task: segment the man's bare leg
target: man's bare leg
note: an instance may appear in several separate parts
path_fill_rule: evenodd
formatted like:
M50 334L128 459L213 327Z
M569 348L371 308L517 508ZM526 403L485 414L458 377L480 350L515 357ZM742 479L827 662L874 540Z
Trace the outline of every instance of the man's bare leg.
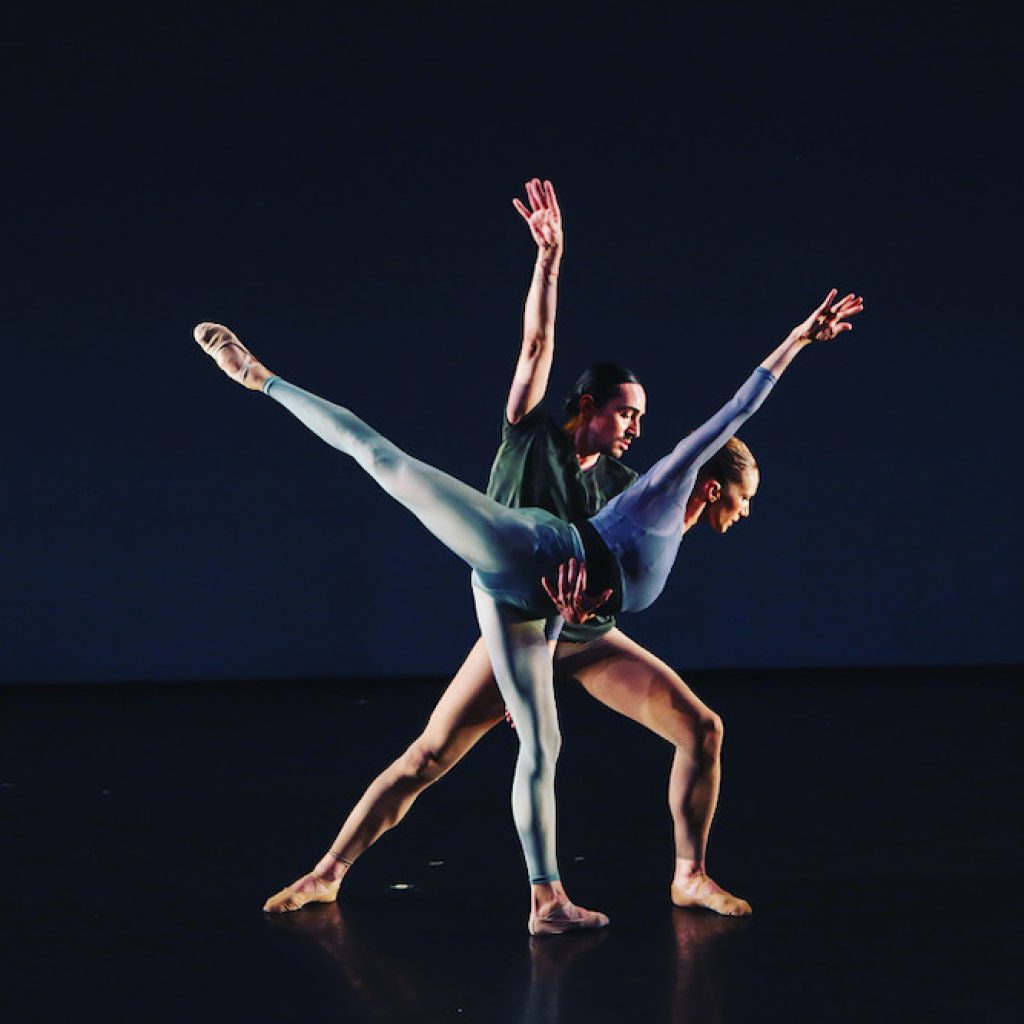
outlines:
M676 746L669 781L669 807L673 821L676 859L671 891L672 902L679 906L703 907L724 915L739 916L752 913L749 903L719 887L706 873L705 861L709 833L718 801L721 773L722 722L669 666L615 628L597 641L578 645L560 643L555 664L556 676L571 675L596 699L658 734Z
M490 661L482 640L478 640L433 711L423 732L406 751L373 781L348 816L333 843L311 872L270 898L263 907L266 912L277 913L297 910L311 903L331 902L336 899L342 880L354 861L385 832L399 823L422 792L454 766L490 729L504 719L504 705L492 673Z

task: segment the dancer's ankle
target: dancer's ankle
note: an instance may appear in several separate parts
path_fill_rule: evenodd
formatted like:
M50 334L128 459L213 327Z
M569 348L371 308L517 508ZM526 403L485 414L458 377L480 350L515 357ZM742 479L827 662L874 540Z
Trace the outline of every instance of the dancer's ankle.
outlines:
M352 860L343 857L329 850L320 860L315 867L313 873L318 879L331 884L341 881L352 865Z
M569 903L570 901L560 879L551 882L531 883L531 914L541 916L550 913L552 909Z
M675 862L674 882L678 884L696 876L700 876L705 874L705 864L703 860L695 860L686 858L676 857Z
M276 375L271 372L261 363L254 361L250 366L245 378L242 385L248 389L263 392L265 389L266 382Z

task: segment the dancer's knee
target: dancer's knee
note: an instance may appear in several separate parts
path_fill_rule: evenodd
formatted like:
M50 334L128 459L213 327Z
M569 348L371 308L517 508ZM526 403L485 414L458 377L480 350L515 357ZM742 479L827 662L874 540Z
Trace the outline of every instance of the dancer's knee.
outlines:
M550 727L538 730L534 737L520 735L520 763L532 778L539 778L548 773L553 774L560 754L562 740L559 728L555 725Z
M717 714L710 713L702 717L698 722L699 744L700 750L706 759L715 760L720 756L724 740L724 722Z
M425 787L442 777L454 765L454 759L444 744L429 742L425 737L421 736L409 746L396 763L399 773L408 783Z
M560 729L556 721L541 726L537 731L537 747L544 760L553 764L557 761L561 750L562 740Z
M395 476L399 471L406 457L391 442L380 436L377 435L360 439L355 446L352 454L365 470L378 480Z
M553 764L557 762L561 750L562 740L560 731L557 726L547 731L542 741L544 758Z
M689 759L705 763L713 762L720 757L724 739L724 723L717 714L709 711L696 717L687 717L676 724L673 739L675 747Z

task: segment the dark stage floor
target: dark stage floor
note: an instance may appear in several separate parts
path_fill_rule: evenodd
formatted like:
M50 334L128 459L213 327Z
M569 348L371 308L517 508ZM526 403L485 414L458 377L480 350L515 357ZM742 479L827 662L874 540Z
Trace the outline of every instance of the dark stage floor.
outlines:
M570 894L613 917L604 933L533 941L526 935L527 889L507 804L515 735L502 725L352 870L338 905L272 919L261 914L262 900L312 865L365 783L414 736L441 688L431 683L0 688L3 1010L7 1021L69 1021L96 1014L114 1022L203 1020L468 1022L1009 1021L1021 1020L1021 896L1020 670L905 671L690 674L690 681L727 723L725 783L711 848L711 873L755 905L751 920L728 920L670 907L671 845L664 795L670 752L661 741L571 690L560 694L565 742L559 777L561 859Z

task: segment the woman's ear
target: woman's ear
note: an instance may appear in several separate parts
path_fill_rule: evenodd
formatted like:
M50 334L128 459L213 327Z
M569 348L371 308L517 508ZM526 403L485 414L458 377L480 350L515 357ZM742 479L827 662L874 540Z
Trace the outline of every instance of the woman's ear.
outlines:
M707 502L712 503L716 502L720 499L722 491L719 481L711 478L704 482L704 495Z

